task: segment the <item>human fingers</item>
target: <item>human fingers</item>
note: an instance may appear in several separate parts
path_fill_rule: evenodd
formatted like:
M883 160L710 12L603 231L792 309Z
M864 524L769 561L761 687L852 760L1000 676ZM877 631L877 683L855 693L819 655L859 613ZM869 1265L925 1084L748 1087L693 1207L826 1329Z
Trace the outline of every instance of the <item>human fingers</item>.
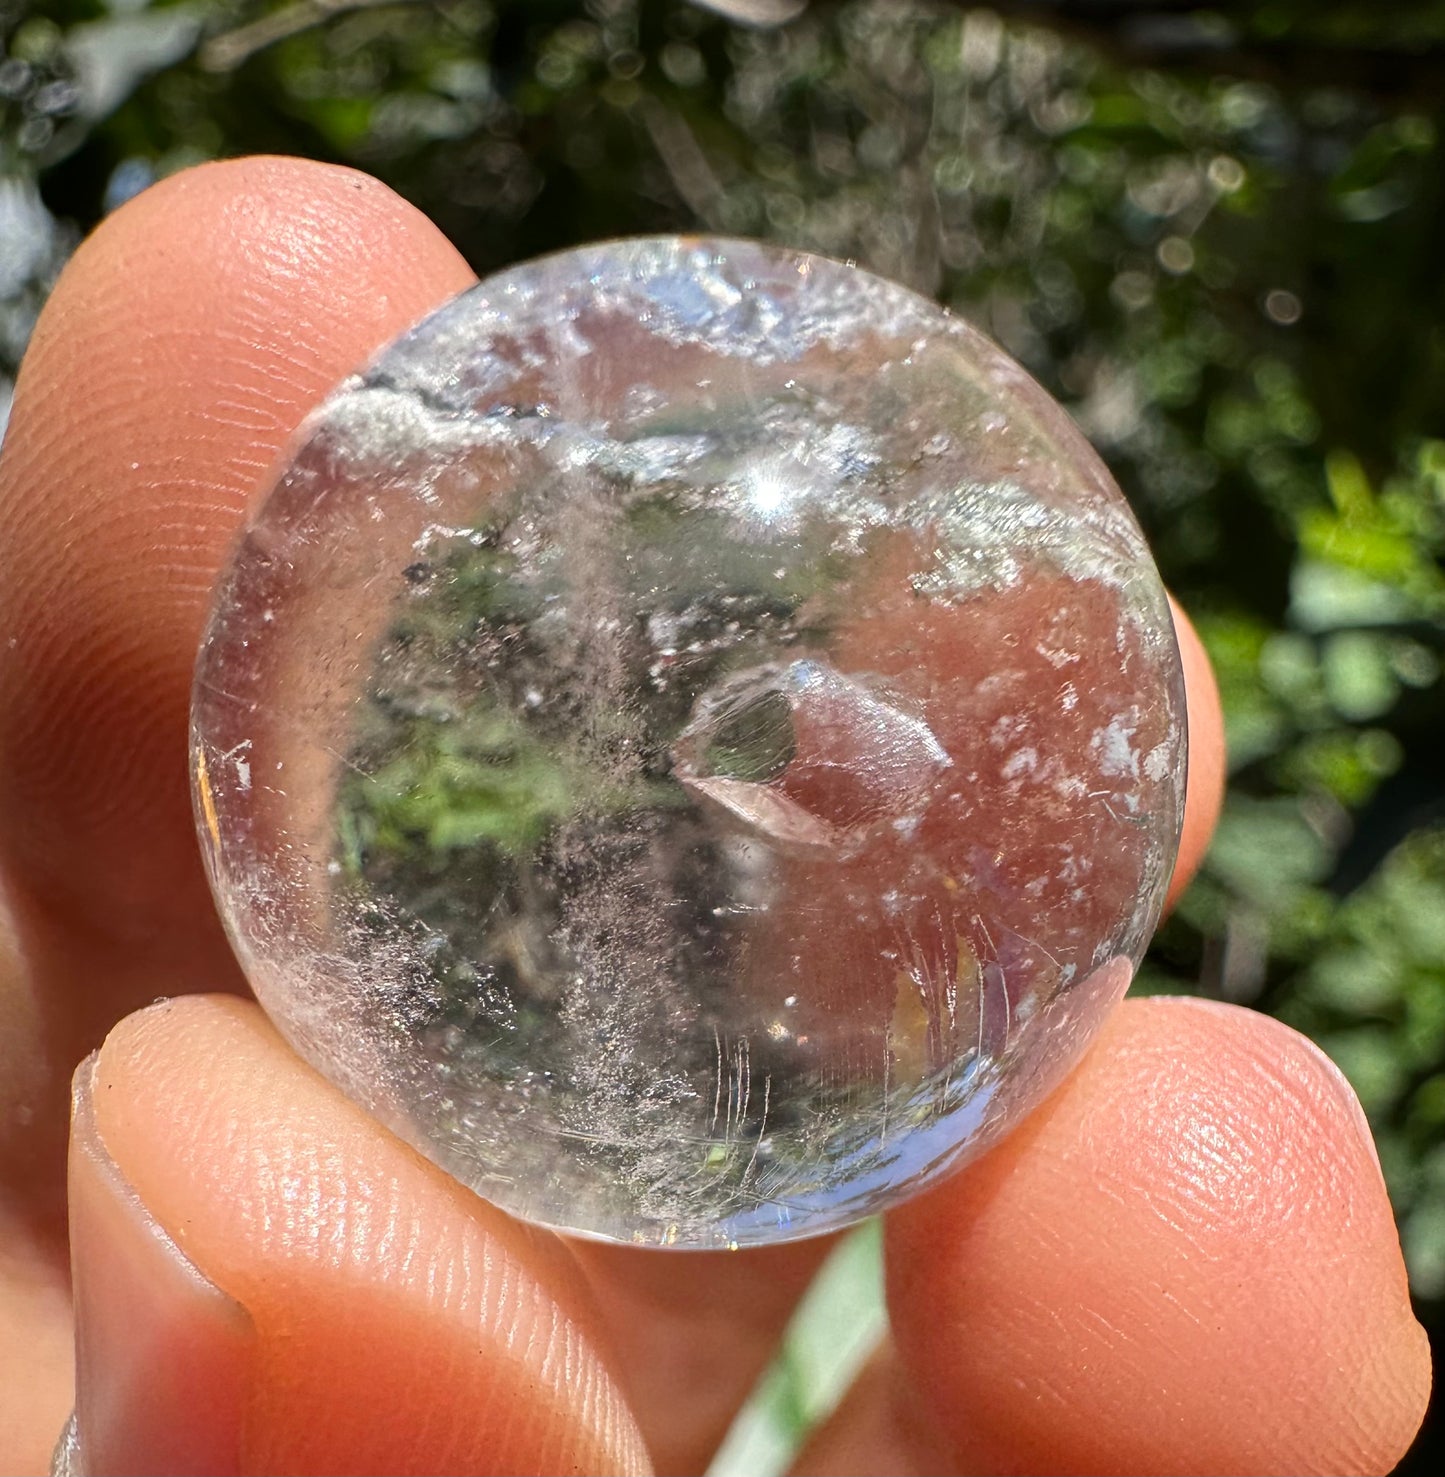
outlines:
M1187 696L1188 754L1187 789L1178 854L1165 905L1166 910L1172 908L1194 877L1202 863L1222 808L1225 785L1225 752L1223 718L1219 692L1209 658L1187 613L1170 597Z
M210 580L247 502L311 401L387 338L469 280L464 264L437 232L393 195L354 172L262 159L194 171L158 186L112 217L76 254L36 326L0 461L0 927L0 1186L6 1218L0 1289L0 1451L22 1471L35 1464L63 1407L69 1331L63 1253L66 1089L73 1066L120 1013L159 992L234 982L237 975L211 909L192 836L184 754L189 677Z
M1400 1458L1421 1421L1431 1385L1426 1335L1412 1317L1398 1240L1367 1125L1349 1086L1318 1049L1282 1024L1238 1008L1188 1000L1131 1001L1115 1014L1080 1068L1024 1127L979 1162L890 1218L887 1247L894 1334L908 1388L928 1413L957 1468L971 1472L1385 1472Z
M71 1168L77 1322L77 1423L83 1467L89 1473L144 1471L635 1472L648 1470L646 1451L606 1355L606 1335L562 1243L485 1205L400 1143L293 1056L255 1006L235 999L193 996L150 1008L118 1024L95 1061L81 1068Z
M73 1065L120 1015L158 993L213 987L238 978L210 901L193 834L185 753L190 678L213 578L243 515L301 418L330 387L404 327L472 280L464 263L434 227L387 189L356 172L284 159L253 159L195 169L154 186L111 217L75 254L42 315L20 376L0 467L0 630L0 897L16 940L14 967L0 971L0 1172L27 1179L32 1194L57 1188L65 1088Z

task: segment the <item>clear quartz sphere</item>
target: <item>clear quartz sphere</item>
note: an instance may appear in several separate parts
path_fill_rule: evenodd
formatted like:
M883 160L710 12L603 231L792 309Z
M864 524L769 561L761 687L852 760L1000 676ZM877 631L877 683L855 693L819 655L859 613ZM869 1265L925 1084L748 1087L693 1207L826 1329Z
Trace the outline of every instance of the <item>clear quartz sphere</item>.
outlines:
M197 667L192 769L202 841L227 928L261 1002L301 1055L423 1153L506 1211L576 1233L648 1244L714 1248L827 1232L897 1201L991 1143L1067 1072L1132 973L1156 922L1178 844L1186 760L1182 679L1167 601L1136 523L1099 460L1059 408L992 343L931 302L854 267L754 243L670 237L599 245L534 262L483 282L406 334L316 411L224 573Z

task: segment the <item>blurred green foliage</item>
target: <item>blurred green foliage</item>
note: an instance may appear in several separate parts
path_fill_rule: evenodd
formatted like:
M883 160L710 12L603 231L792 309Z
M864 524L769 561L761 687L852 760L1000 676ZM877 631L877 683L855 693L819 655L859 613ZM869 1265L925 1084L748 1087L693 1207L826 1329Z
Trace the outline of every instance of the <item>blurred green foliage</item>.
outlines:
M625 232L699 229L764 236L858 260L952 304L1005 343L1071 410L1114 468L1217 664L1231 746L1228 807L1205 873L1161 933L1138 988L1196 991L1265 1008L1316 1037L1355 1083L1376 1128L1423 1318L1438 1333L1445 1308L1445 605L1445 14L1440 0L1260 0L1205 12L1174 0L1019 1L980 9L915 0L815 1L783 25L748 27L686 0L190 0L0 0L0 373L12 374L39 303L77 235L153 179L205 158L269 149L349 163L377 174L435 218L481 272L545 250Z

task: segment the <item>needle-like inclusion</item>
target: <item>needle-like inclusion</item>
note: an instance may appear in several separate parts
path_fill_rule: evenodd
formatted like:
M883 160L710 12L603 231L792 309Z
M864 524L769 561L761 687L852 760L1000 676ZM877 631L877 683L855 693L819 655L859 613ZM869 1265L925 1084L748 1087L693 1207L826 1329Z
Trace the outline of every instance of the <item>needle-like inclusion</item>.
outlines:
M259 998L301 1054L440 1166L510 1212L586 1235L689 1248L757 1243L825 1232L897 1201L996 1138L1066 1072L1129 976L1156 921L1178 842L1185 761L1182 684L1167 603L1136 523L1093 452L1041 390L991 343L931 303L854 267L738 241L659 239L606 244L539 261L486 281L409 332L319 409L224 575L199 661L194 698L194 768L203 841L223 915Z

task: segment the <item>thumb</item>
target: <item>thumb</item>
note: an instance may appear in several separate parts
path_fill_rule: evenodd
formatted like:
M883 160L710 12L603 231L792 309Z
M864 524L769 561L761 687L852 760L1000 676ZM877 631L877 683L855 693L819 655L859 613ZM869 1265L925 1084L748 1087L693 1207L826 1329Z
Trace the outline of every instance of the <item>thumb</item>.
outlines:
M234 1473L254 1471L529 1472L646 1470L643 1446L604 1359L578 1275L555 1237L521 1226L455 1186L343 1099L293 1057L252 1005L194 997L154 1007L122 1022L77 1077L71 1180L77 1331L76 1445L83 1472Z
M128 1470L164 1473L239 1473L244 1395L252 1380L255 1327L245 1309L201 1274L149 1212L100 1140L95 1122L94 1095L98 1063L94 1055L78 1069L74 1090L69 1185L77 1375L76 1409L57 1454L57 1465L70 1475ZM79 1450L81 1423L86 1431L85 1452Z

